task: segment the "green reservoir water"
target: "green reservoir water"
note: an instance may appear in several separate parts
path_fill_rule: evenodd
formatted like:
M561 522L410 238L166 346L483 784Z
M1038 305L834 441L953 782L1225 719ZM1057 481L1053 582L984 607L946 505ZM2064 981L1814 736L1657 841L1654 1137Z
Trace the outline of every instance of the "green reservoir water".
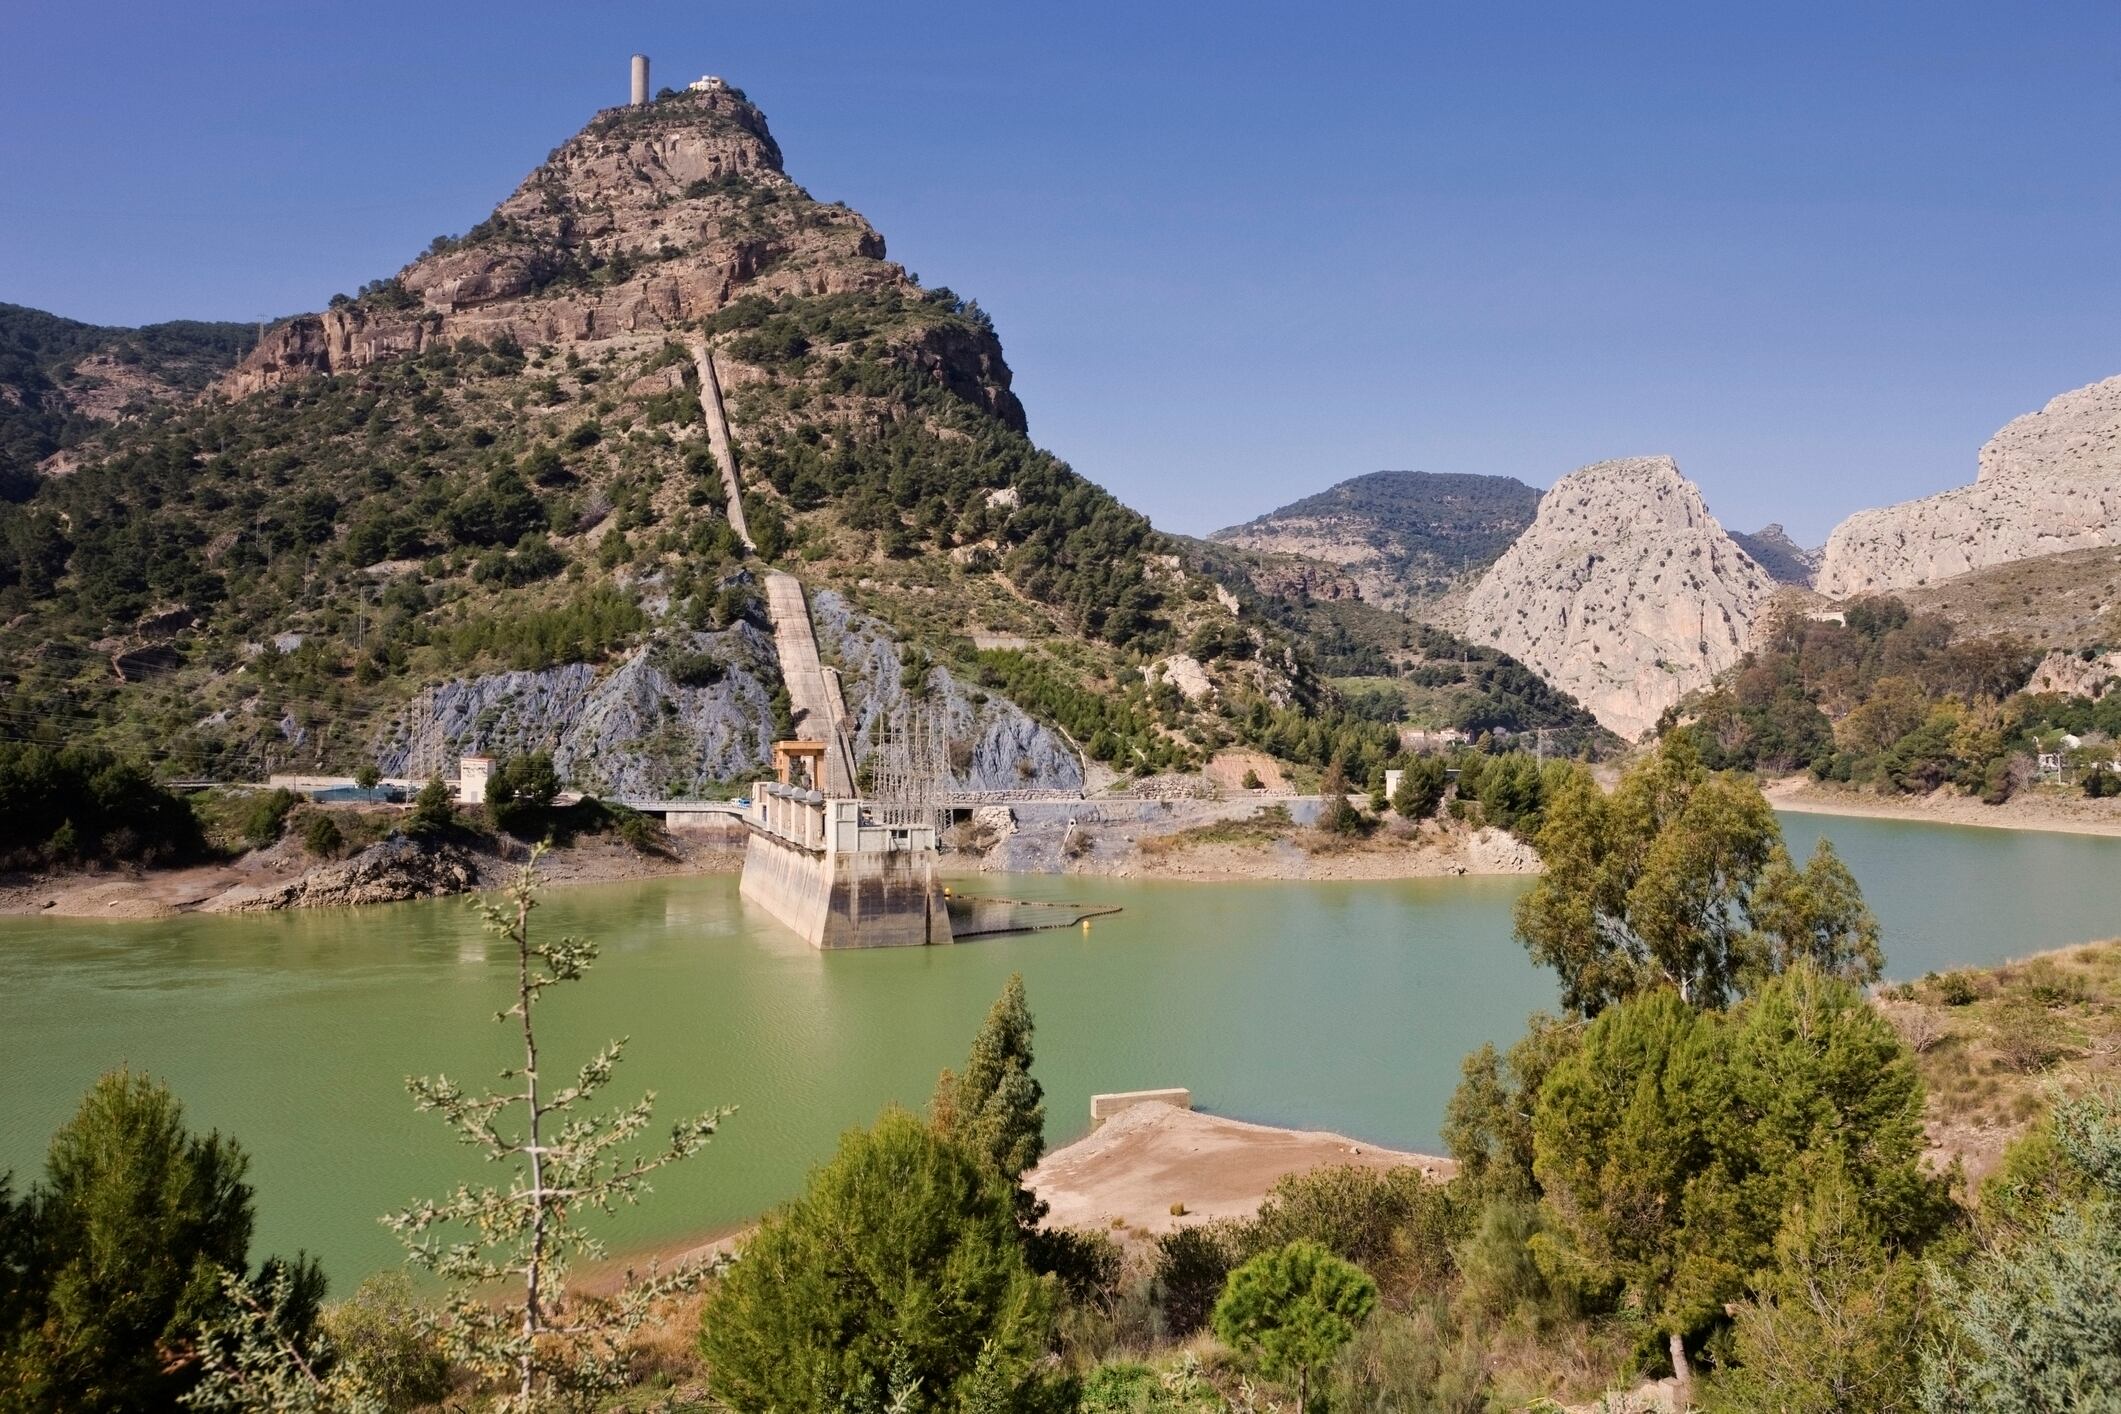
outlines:
M720 1103L741 1107L703 1155L664 1175L653 1198L604 1229L618 1249L737 1224L791 1194L840 1133L893 1102L921 1105L939 1068L958 1062L985 1009L1013 970L1027 978L1054 1143L1082 1133L1092 1092L1185 1084L1202 1107L1255 1120L1333 1129L1383 1144L1432 1150L1461 1056L1484 1041L1506 1042L1555 991L1509 936L1516 881L1461 879L1365 884L1175 884L1093 879L991 878L967 884L974 893L1115 903L1125 911L1081 929L971 942L954 948L818 954L739 902L733 877L557 890L537 916L538 926L596 937L604 953L586 982L556 989L539 1015L547 1060L568 1069L609 1036L632 1037L613 1100L653 1087L663 1116ZM35 1173L48 1137L100 1071L125 1063L168 1079L198 1125L234 1133L252 1154L261 1251L303 1247L322 1256L339 1290L399 1255L376 1215L481 1172L435 1119L411 1112L403 1076L438 1071L477 1084L509 1060L506 1032L489 1019L506 1002L510 971L461 899L360 910L130 923L0 919L0 1170ZM2121 933L2121 840L1790 815L1783 826L1800 857L1823 832L1842 850L1886 929L1889 972L1898 978Z

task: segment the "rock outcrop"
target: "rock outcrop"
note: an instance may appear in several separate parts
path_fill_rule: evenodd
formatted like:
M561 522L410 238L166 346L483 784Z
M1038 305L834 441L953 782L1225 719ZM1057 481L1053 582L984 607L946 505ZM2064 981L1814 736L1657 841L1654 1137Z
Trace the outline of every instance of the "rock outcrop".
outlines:
M480 875L477 861L463 849L450 844L423 844L395 834L342 862L318 865L289 880L267 885L236 886L201 905L202 912L255 912L300 907L356 906L462 893L478 886Z
M2041 410L2011 420L1980 451L1976 481L1935 496L1856 513L1836 527L1827 544L1815 587L1832 598L1883 592L1950 579L1989 566L2080 549L2121 544L2121 376L2059 395Z
M1654 724L1663 710L1737 661L1747 647L1753 625L1777 587L1767 572L1740 548L1709 513L1698 490L1667 456L1604 461L1569 474L1542 497L1536 519L1480 581L1467 602L1468 638L1500 647L1582 702L1607 728L1632 739Z
M864 218L843 205L817 202L783 172L781 154L760 111L735 89L670 95L642 108L606 109L530 174L487 220L460 239L439 239L428 252L362 295L276 325L224 382L236 397L316 373L336 372L466 339L531 348L656 335L709 317L740 298L880 293L917 301L927 296L902 267L885 259L885 240ZM1022 431L1026 423L998 343L989 331L928 327L892 350L897 359Z
M2051 650L2036 666L2024 690L2029 693L2100 698L2121 676L2121 650L2089 654L2077 651Z
M719 633L665 632L604 674L586 663L453 679L422 690L378 737L373 755L384 775L420 775L442 769L458 753L506 755L549 750L561 777L580 790L615 799L684 798L714 785L748 780L769 765L773 728L772 693L779 676L769 636L748 622Z

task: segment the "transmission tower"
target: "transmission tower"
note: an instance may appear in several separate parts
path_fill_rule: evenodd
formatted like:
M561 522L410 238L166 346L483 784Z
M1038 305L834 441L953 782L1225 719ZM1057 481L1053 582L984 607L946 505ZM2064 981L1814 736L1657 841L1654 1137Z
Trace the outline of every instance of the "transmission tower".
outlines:
M872 785L864 797L871 814L879 823L901 827L926 825L941 829L948 826L942 800L950 780L946 735L929 707L912 701L902 701L880 730L875 754Z

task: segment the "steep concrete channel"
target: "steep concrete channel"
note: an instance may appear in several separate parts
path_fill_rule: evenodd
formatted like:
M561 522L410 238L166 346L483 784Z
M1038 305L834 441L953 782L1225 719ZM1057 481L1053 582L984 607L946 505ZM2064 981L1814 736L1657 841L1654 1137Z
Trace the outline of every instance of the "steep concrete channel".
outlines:
M825 795L849 799L856 794L853 764L846 733L847 716L837 678L823 669L802 584L792 576L775 569L766 573L767 602L783 677L788 691L798 738L827 743Z
M719 467L725 490L729 523L746 549L756 549L748 531L733 454L733 444L718 377L711 354L703 338L693 342L692 349L700 381L700 399L711 451Z
M852 754L847 741L847 714L837 678L823 669L804 588L795 577L775 569L765 573L767 606L782 674L788 691L797 738L826 743L824 794L838 798L850 798L856 795ZM713 357L704 340L695 340L692 348L701 383L700 401L711 450L724 483L729 522L746 548L755 550L745 519L731 435Z

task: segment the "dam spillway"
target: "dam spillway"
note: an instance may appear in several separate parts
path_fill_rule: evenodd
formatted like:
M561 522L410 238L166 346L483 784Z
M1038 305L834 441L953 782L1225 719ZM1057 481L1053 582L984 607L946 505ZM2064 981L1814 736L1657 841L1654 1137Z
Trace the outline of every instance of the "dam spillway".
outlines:
M833 798L775 781L757 785L745 818L748 836L739 893L816 947L832 949L946 944L955 941L941 883L934 826L880 823L867 814L861 800Z

